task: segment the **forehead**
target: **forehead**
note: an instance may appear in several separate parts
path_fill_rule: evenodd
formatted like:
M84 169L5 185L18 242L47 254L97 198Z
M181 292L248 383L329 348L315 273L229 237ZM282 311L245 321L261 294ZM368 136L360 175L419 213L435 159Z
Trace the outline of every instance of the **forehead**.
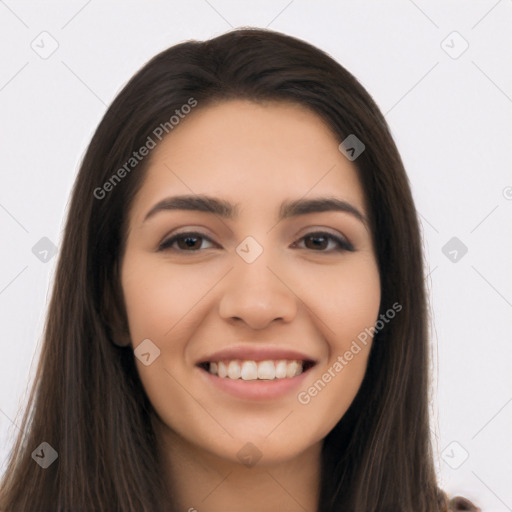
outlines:
M146 176L135 205L145 208L171 194L214 194L234 203L251 203L254 207L252 211L265 208L286 198L293 199L331 194L349 201L360 210L364 210L364 194L359 181L356 167L338 149L340 142L323 120L316 114L304 106L287 102L273 102L257 103L246 100L232 100L201 108L201 104L164 138L152 152Z

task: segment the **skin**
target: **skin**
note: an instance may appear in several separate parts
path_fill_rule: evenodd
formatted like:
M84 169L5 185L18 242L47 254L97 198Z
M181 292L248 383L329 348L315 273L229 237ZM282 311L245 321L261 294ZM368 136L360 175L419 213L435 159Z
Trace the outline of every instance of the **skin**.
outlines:
M323 439L342 417L354 399L365 373L372 338L350 362L307 404L298 403L297 392L307 390L342 356L361 332L377 321L381 294L379 274L369 228L350 213L335 211L309 213L276 222L281 200L334 196L350 203L366 217L365 198L353 164L337 149L340 142L317 115L297 104L278 102L259 104L238 99L194 110L153 150L147 175L130 211L127 244L121 267L121 280L133 348L148 338L160 349L160 356L147 367L136 357L137 371L156 413L155 427L161 446L166 475L180 509L213 512L243 510L247 512L316 510L319 487L320 456ZM195 364L199 358L235 344L248 346L271 345L299 350L319 361L298 389L277 400L261 401L239 399L206 385ZM181 194L209 194L241 205L238 219L223 219L211 213L179 210L160 212L144 222L145 214L163 198ZM177 232L199 231L207 237L196 240L194 252L185 250L185 242L175 242L173 248L158 252L159 244ZM355 251L338 250L333 240L318 248L305 235L323 230L350 241ZM264 252L249 265L235 250L246 236L255 238ZM257 447L262 457L252 466L243 465L236 454L248 441Z

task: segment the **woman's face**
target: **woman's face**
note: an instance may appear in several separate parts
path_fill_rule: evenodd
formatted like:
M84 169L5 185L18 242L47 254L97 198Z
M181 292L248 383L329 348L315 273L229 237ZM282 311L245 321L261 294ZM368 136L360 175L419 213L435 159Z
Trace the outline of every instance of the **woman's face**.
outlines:
M300 106L286 103L259 104L238 100L198 109L182 121L152 152L147 175L130 212L130 228L120 274L137 369L145 390L167 434L209 454L245 464L266 464L290 459L319 444L345 413L362 383L372 339L365 333L377 320L380 301L380 280L365 208L364 195L353 164L338 150L339 143L319 117ZM340 201L341 209L312 202L323 198ZM197 206L201 197L208 196L215 213ZM189 197L173 204L169 203L180 195Z

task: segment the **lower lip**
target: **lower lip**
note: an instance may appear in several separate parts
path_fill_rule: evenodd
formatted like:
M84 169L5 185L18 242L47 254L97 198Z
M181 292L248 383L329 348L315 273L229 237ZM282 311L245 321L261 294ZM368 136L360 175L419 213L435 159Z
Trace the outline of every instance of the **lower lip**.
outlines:
M242 379L232 379L219 377L201 368L197 367L198 370L203 376L209 386L214 386L224 392L237 398L248 400L262 401L267 400L274 400L285 396L297 390L308 376L311 368L297 376L291 378L287 378L270 380L256 380L246 381Z

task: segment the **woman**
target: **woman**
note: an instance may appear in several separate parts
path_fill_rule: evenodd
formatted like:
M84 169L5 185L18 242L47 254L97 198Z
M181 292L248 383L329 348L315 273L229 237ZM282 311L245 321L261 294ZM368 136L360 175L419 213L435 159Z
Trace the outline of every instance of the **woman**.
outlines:
M157 55L132 78L107 111L90 144L74 186L34 389L2 486L0 504L2 510L108 511L219 510L400 511L478 510L460 497L451 501L437 486L430 441L427 315L420 233L407 176L385 120L370 96L351 74L321 51L297 39L267 30L241 29L204 42L184 42Z

